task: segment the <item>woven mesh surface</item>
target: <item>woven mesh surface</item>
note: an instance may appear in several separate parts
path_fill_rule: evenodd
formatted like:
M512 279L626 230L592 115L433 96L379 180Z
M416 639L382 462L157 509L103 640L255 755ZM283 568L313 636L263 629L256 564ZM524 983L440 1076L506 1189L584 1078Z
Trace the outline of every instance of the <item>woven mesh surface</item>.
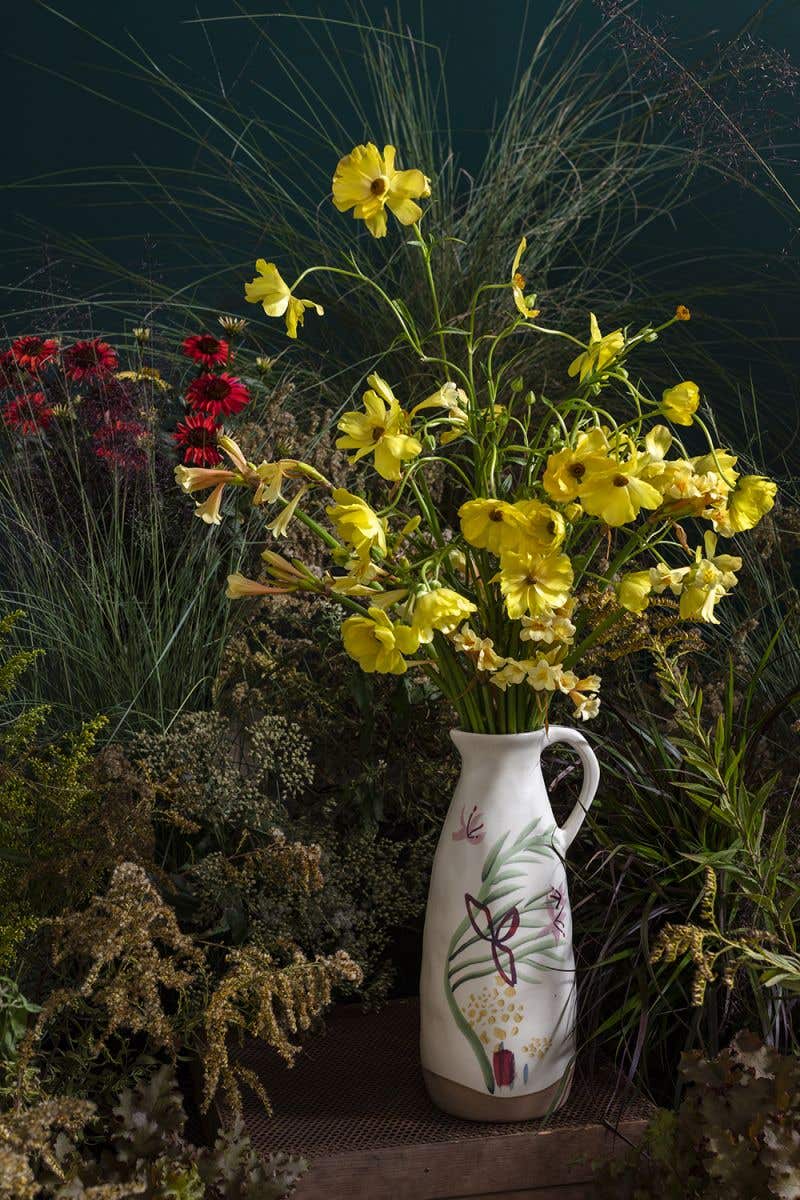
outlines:
M324 1035L311 1040L290 1071L262 1042L248 1041L238 1053L239 1061L260 1076L273 1103L276 1116L269 1119L254 1094L245 1091L245 1123L256 1148L265 1153L281 1149L316 1158L403 1145L447 1142L532 1132L532 1122L486 1124L463 1121L437 1111L428 1099L421 1075L418 1050L419 1009L417 1001L397 1001L376 1012L363 1013L357 1006L342 1006L334 1011ZM589 1079L577 1077L566 1105L546 1122L551 1129L577 1128L607 1122L613 1125L649 1118L653 1110L640 1096L622 1098L611 1070L603 1076Z

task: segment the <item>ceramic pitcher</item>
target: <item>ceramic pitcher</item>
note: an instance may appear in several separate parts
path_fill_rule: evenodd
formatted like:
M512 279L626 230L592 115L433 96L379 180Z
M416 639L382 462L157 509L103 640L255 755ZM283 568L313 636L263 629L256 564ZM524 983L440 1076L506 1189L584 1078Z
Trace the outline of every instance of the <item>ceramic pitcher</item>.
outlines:
M571 918L564 858L594 797L599 779L599 765L585 738L575 729L551 726L547 729L518 734L485 735L454 730L451 735L463 761L459 779L434 858L425 923L421 983L421 1056L426 1085L435 1104L458 1116L480 1120L519 1120L539 1116L563 1103L570 1088L575 1052L576 991ZM541 752L558 742L574 748L584 767L580 797L563 827L554 820L541 769Z

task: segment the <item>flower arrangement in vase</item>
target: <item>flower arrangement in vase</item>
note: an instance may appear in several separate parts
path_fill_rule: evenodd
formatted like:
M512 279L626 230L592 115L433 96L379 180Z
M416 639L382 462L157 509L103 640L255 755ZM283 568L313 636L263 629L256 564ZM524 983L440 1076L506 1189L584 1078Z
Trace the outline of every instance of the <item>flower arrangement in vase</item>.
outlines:
M320 574L270 548L263 550L264 580L229 577L231 599L302 591L335 600L346 612L341 631L345 649L366 673L424 672L458 714L462 773L434 862L423 960L423 1065L433 1099L460 1115L498 1119L534 1115L566 1096L574 1054L574 967L563 855L579 827L597 784L597 765L582 735L550 724L551 708L563 698L581 724L599 713L601 679L581 663L624 613L642 614L653 596L669 593L685 621L716 622L715 607L734 586L741 560L717 543L751 528L774 504L775 484L760 476L739 474L735 455L716 445L699 413L701 391L693 381L679 379L657 398L629 366L636 349L691 317L684 305L659 324L604 333L590 313L588 341L544 322L522 271L527 239L509 248L509 278L482 283L464 313L441 312L436 267L439 252L459 253L424 234L423 202L432 198L431 182L420 169L398 170L395 147L366 144L342 157L333 175L332 201L382 239L393 220L411 233L405 250L417 259L430 299L422 315L383 290L379 274L357 262L310 265L288 286L274 263L260 259L244 294L296 337L310 309L323 318L323 305L302 295L326 272L373 290L397 320L395 351L404 346L414 367L412 385L395 368L391 380L376 371L368 376L361 407L341 414L338 441L365 483L340 489L302 460L249 463L234 440L220 433L221 467L176 467L176 480L187 493L205 493L196 513L210 525L221 522L226 492L249 492L249 504L271 509L267 531L280 540L293 520L303 522L330 550L330 567ZM556 827L541 777L539 755L551 741L568 741L583 758L585 777L582 798L563 828ZM519 348L527 338L555 338L567 351L555 397L529 386L516 370ZM695 425L708 445L691 454L673 430ZM702 542L692 546L681 521L688 518L707 523ZM581 599L592 591L611 598L601 616Z

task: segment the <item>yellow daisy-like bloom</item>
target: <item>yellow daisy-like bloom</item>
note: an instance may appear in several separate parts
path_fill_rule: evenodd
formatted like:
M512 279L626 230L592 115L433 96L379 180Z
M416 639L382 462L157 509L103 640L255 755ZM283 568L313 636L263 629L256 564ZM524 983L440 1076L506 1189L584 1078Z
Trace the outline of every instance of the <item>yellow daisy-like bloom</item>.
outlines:
M608 442L605 432L598 427L579 434L574 447L567 447L550 455L542 480L542 485L551 499L560 503L567 504L578 498L588 473L605 466L608 461Z
M458 512L463 536L469 544L479 549L486 549L498 556L503 552L515 548L519 544L522 518L515 506L506 501L495 499L476 499L463 503Z
M501 556L501 571L493 578L499 581L508 614L513 619L519 619L526 613L536 616L549 610L559 608L568 601L573 581L573 569L568 556L559 553L541 554L525 552L509 551Z
M657 509L662 503L661 492L642 477L644 471L650 464L635 451L630 458L622 463L609 459L604 467L588 474L581 490L581 500L586 513L599 517L609 526L617 527L634 520L642 508Z
M385 554L387 548L385 523L364 500L341 487L333 491L332 496L334 504L325 510L340 537L354 547L359 557L368 559L373 546Z
M401 475L401 464L416 457L422 450L422 445L416 438L408 434L408 416L401 408L389 384L375 373L367 378L371 387L363 396L365 413L351 411L342 415L337 427L345 435L336 441L337 448L357 451L350 460L353 464L369 454L374 454L375 469L385 480L398 481Z
M528 296L524 294L526 279L519 270L521 259L527 248L527 239L523 237L518 246L512 266L512 292L515 304L518 310L525 318L530 319L538 317L540 310L534 307L536 300L535 293Z
M408 664L403 656L415 652L419 645L419 633L409 626L399 624L395 625L383 610L374 606L369 608L367 616L351 616L342 625L343 643L347 652L366 673L404 674Z
M395 168L396 148L386 144L382 156L372 142L356 147L339 161L333 179L333 203L340 212L345 212L352 208L354 218L363 220L374 237L384 237L387 230L386 207L390 210L403 225L412 225L421 219L422 210L415 200L430 197L430 181L421 171L414 169L399 171Z
M442 587L420 595L415 601L412 618L412 626L418 632L420 643L430 643L433 639L435 629L449 635L472 613L476 611L476 605L450 588Z
M540 552L548 552L556 549L563 543L566 532L564 517L551 507L536 500L522 500L515 503L513 507L520 516L520 534L519 545L523 548Z
M245 286L245 300L250 303L260 303L268 316L278 318L285 315L287 335L293 339L297 337L297 328L304 323L305 310L312 307L320 317L325 313L321 305L311 300L297 298L282 278L275 264L259 259L255 264L258 275Z
M716 474L728 490L734 486L740 474L735 469L739 457L725 450L718 447L704 455L695 457L690 460L694 471L697 475Z
M692 381L683 381L670 388L664 390L662 394L661 411L672 423L684 426L690 426L693 422L693 416L699 405L700 393L698 385Z
M695 561L686 573L680 600L680 618L719 624L714 612L716 604L738 583L735 572L741 569L742 561L739 557L726 554L716 555L717 536L709 530L704 537L705 558L701 547L697 548Z
M589 375L600 373L615 359L623 348L625 343L624 334L620 328L604 336L602 335L595 315L590 312L590 339L587 349L576 357L569 366L568 373L571 377L578 375L581 382Z
M748 475L739 478L734 489L728 494L726 507L713 517L715 529L725 536L730 536L753 528L761 519L773 507L778 486L772 481L762 476Z

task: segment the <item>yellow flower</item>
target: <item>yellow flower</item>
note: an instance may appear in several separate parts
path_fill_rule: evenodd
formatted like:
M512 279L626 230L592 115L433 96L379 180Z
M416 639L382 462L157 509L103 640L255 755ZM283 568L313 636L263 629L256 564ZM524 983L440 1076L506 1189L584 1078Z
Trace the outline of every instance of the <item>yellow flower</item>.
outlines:
M634 520L642 508L655 509L661 505L662 497L659 491L641 476L649 463L635 451L629 459L623 462L609 459L602 469L594 470L588 474L581 490L581 498L584 509L590 515L600 517L608 526L617 527Z
M290 583L283 586L270 586L247 578L239 573L228 575L226 595L230 599L241 599L261 595L282 594L296 590Z
M566 531L564 519L562 515L551 507L536 500L516 501L513 507L520 516L520 536L519 544L522 548L542 552L555 550L563 543Z
M499 581L509 616L513 619L518 619L527 612L534 616L562 606L568 601L573 580L573 570L569 559L566 555L557 553L541 554L526 552L508 551L501 556L501 570L494 578Z
M412 419L421 410L437 407L445 409L452 427L442 434L440 440L442 445L446 445L462 435L468 425L468 398L465 392L452 381L447 381L438 390L414 407L411 412Z
M340 537L354 547L359 557L369 558L371 549L375 547L385 554L387 547L385 525L372 508L361 498L342 488L333 490L332 496L334 504L325 510Z
M566 504L575 500L581 492L587 473L604 466L608 460L608 444L606 436L602 429L595 427L588 431L580 433L574 447L567 447L550 455L542 480L542 485L549 496L555 501Z
M420 171L415 169L400 171L395 169L396 148L386 144L382 156L372 142L356 147L339 161L333 179L333 202L338 211L344 212L352 208L354 218L364 220L373 237L384 237L387 229L386 208L390 209L402 225L412 225L422 217L422 210L415 200L430 197L430 180Z
M624 347L625 341L622 330L618 329L604 336L601 334L595 314L590 313L590 339L586 350L580 354L573 360L568 369L568 374L572 376L579 375L581 383L588 375L600 373L613 361Z
M620 605L628 611L639 614L643 613L648 606L650 595L653 587L650 569L627 573L622 577L617 587L617 594Z
M705 475L711 473L718 475L728 490L734 486L740 474L734 469L738 461L738 457L721 448L716 448L704 455L694 457L690 461L694 470L697 475Z
M742 558L725 554L715 555L717 539L714 533L707 531L704 537L705 558L699 546L696 551L695 561L686 573L680 601L680 615L682 619L697 620L718 624L714 611L715 606L737 583L735 572L741 568Z
M264 503L272 503L281 497L282 486L285 479L307 479L330 486L324 476L312 466L299 460L289 459L282 459L274 462L263 462L251 470L251 476L258 480L253 499L253 505L258 506Z
M508 659L504 665L491 676L490 682L501 691L505 692L509 685L517 686L527 679L530 662L525 660L519 661Z
M739 478L734 489L728 494L726 507L714 516L714 528L725 536L745 531L754 527L773 506L778 485L762 476L748 475Z
M573 596L567 603L556 610L546 612L536 617L522 616L521 623L520 640L551 645L555 643L569 644L573 641L576 628L570 619L575 606L575 600Z
M216 525L221 524L221 501L226 484L234 481L241 482L243 477L239 472L222 468L192 468L182 465L177 465L174 472L176 482L188 494L212 488L211 494L203 502L195 504L195 515L206 523Z
M245 284L245 300L250 303L260 303L268 316L277 318L285 316L287 334L291 338L297 338L297 326L304 324L305 309L313 308L319 316L325 315L323 307L314 301L295 297L281 276L275 264L260 259L255 263L258 274L251 282Z
M477 670L491 672L497 671L506 661L495 653L492 638L481 638L476 632L472 630L469 624L465 624L457 633L452 634L451 639L452 643L456 649L466 654L473 659Z
M517 547L520 540L522 514L510 502L494 499L476 499L463 503L458 512L463 536L474 547L488 550L497 555L503 552Z
M535 294L526 296L524 292L526 280L519 270L521 259L527 248L527 242L524 236L518 246L512 266L512 292L515 304L520 313L526 318L531 319L539 315L540 310L534 307L536 300Z
M342 625L343 642L347 652L366 673L385 673L398 675L405 673L408 665L403 655L415 652L419 645L418 632L407 625L393 624L387 614L378 607L369 607L368 616L351 616Z
M308 492L308 487L303 485L281 511L266 527L276 537L285 537L290 523L300 502Z
M412 459L421 453L421 443L407 432L408 416L401 408L389 385L376 373L367 378L372 389L365 392L363 398L365 409L364 414L353 411L344 413L337 426L346 435L336 440L337 448L356 450L350 461L354 463L373 452L375 469L382 478L393 481L400 480L402 462Z
M430 643L433 639L434 631L438 630L445 634L450 634L472 613L476 611L476 605L448 587L440 587L418 596L415 602L412 617L412 625L419 635L420 643Z
M675 424L689 427L693 422L693 415L699 406L700 392L697 384L692 381L683 381L670 388L664 390L662 394L661 410L666 417Z

